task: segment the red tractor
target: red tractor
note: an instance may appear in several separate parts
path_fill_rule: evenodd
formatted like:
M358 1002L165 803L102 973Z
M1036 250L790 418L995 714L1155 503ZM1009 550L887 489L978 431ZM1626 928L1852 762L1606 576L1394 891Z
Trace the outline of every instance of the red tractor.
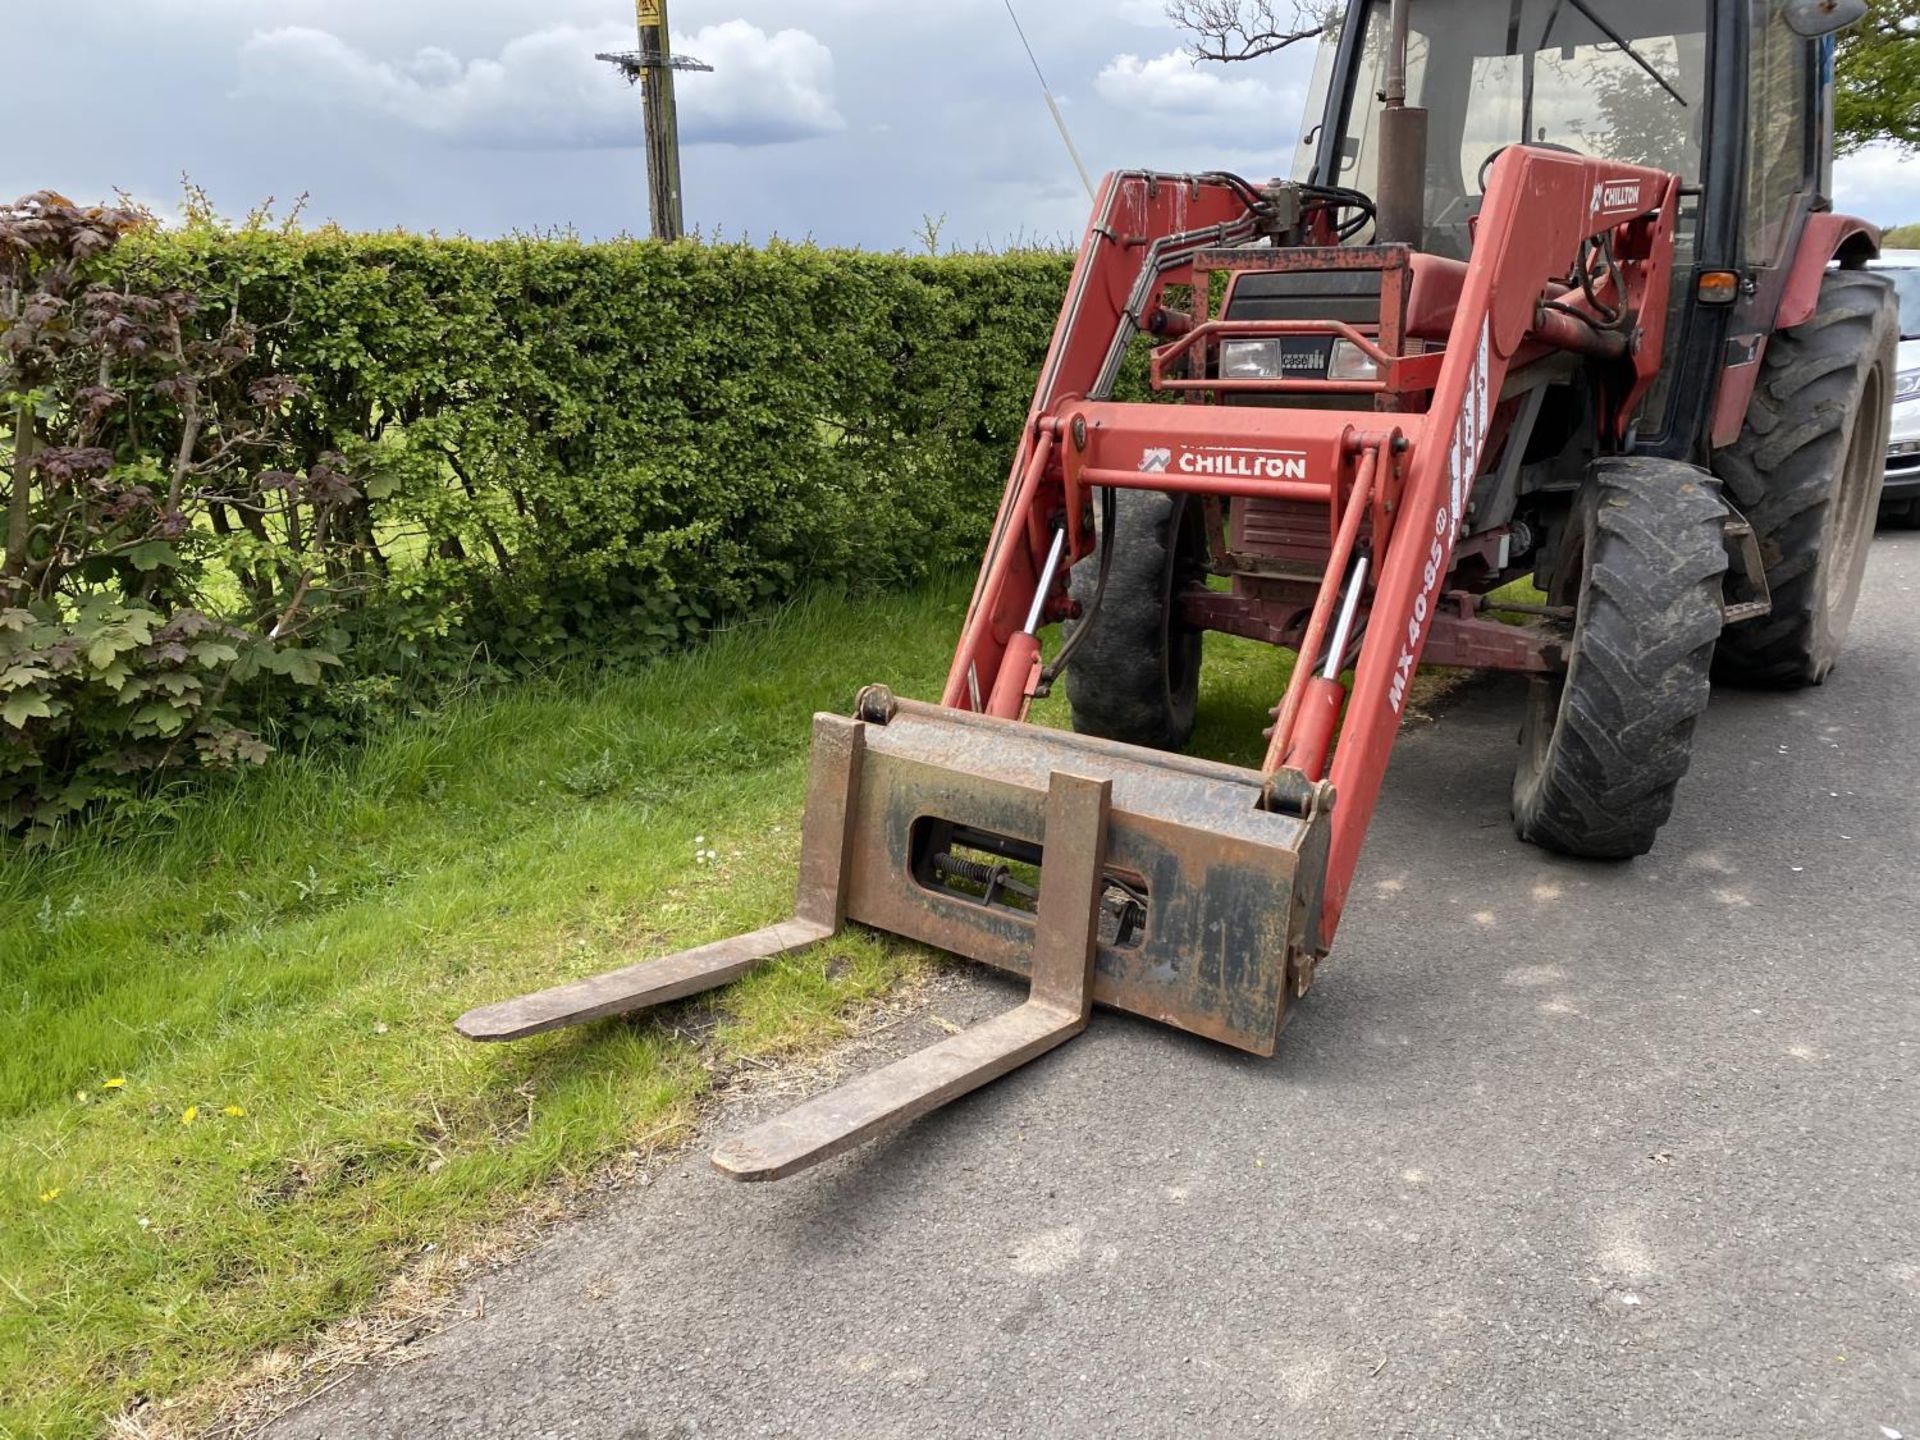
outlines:
M1617 859L1647 852L1669 814L1712 679L1778 688L1819 684L1840 654L1862 580L1887 449L1899 317L1870 224L1830 213L1832 35L1865 12L1856 0L1355 0L1326 34L1296 179L1255 185L1231 175L1113 174L1099 196L940 704L913 703L871 686L851 715L817 718L796 918L763 931L475 1012L459 1023L475 1039L503 1039L660 1003L713 987L855 921L1031 977L1032 998L1014 1011L832 1092L720 1147L715 1165L739 1179L783 1176L1001 1074L1080 1031L1097 1001L1264 1055L1331 949L1416 671L1424 664L1516 671L1530 677L1511 806L1520 836L1569 855ZM1206 630L1262 639L1297 655L1259 771L1186 756ZM1527 578L1545 594L1519 626L1489 617L1489 596ZM1030 702L1064 680L1077 734L1026 724ZM1120 398L1129 360L1145 345L1148 397Z

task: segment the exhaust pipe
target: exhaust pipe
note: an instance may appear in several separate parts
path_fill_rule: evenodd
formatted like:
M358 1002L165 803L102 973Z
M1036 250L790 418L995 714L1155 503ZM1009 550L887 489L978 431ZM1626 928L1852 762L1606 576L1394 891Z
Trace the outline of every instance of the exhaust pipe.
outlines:
M1387 74L1380 128L1380 165L1377 180L1377 242L1420 247L1425 233L1425 180L1428 143L1428 112L1424 108L1407 106L1407 58L1410 39L1409 0L1393 0Z

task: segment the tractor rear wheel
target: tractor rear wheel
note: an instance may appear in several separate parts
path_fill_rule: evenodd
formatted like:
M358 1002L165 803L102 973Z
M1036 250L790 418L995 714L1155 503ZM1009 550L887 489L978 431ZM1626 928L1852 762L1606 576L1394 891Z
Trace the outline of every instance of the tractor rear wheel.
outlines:
M1758 687L1793 688L1822 683L1843 649L1861 587L1883 486L1899 328L1897 306L1887 280L1863 271L1838 270L1824 276L1817 312L1806 324L1773 335L1739 440L1715 456L1715 468L1758 536L1774 605L1772 615L1728 629L1717 648L1716 678Z
M1550 590L1550 603L1574 608L1575 618L1564 673L1534 680L1522 728L1512 807L1519 838L1581 857L1622 859L1646 853L1671 812L1677 785L1687 771L1695 722L1707 706L1713 648L1723 623L1722 579L1728 562L1724 538L1725 510L1710 476L1682 462L1633 456L1595 461L1567 519Z
M1081 623L1091 625L1065 672L1066 687L1075 731L1156 749L1179 750L1190 740L1195 722L1203 634L1181 622L1178 598L1201 565L1196 553L1198 509L1183 496L1125 489L1116 495L1113 533L1100 536L1100 546L1112 552L1106 590L1097 613ZM1085 610L1092 605L1098 581L1099 555L1078 564L1070 575L1071 595Z

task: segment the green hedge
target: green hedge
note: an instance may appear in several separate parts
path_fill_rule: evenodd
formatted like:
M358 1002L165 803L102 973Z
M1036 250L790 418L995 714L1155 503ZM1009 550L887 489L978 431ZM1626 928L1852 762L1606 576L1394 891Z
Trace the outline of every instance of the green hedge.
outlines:
M374 577L342 623L347 676L441 674L483 663L516 667L565 654L651 654L810 581L888 586L976 556L991 518L1070 270L1070 258L1052 253L924 258L765 246L519 239L497 242L200 228L145 236L125 246L130 269L238 310L260 328L261 365L302 385L288 427L302 465L339 451L367 497L357 539L360 572Z
M0 488L0 829L45 836L78 812L151 794L144 777L265 757L268 741L334 739L459 682L512 675L562 659L648 658L808 584L877 589L975 558L984 542L1070 270L1055 253L915 258L773 246L465 240L194 224L172 233L43 193L0 208Z

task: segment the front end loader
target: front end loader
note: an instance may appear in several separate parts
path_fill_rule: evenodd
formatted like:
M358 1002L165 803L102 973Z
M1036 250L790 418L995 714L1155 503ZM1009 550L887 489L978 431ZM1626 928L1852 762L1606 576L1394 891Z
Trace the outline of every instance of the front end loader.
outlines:
M1832 37L1862 6L1737 0L1354 0L1327 35L1296 178L1257 185L1227 174L1114 173L1101 189L938 705L868 687L849 714L816 717L795 916L768 929L468 1013L458 1027L472 1039L503 1040L657 1005L710 989L856 922L1026 977L1026 1003L721 1144L713 1163L739 1180L778 1179L977 1087L1078 1034L1098 1003L1265 1056L1332 948L1416 672L1432 663L1528 676L1512 803L1520 835L1563 852L1613 860L1644 853L1667 818L1712 676L1777 687L1819 682L1839 654L1865 562L1891 400L1893 312L1886 286L1859 268L1878 246L1873 228L1827 209ZM1207 630L1262 639L1296 654L1258 770L1185 756ZM1065 680L1076 733L1028 724L1029 705ZM1121 394L1135 347L1151 347L1144 394ZM1542 596L1491 598L1526 579Z

